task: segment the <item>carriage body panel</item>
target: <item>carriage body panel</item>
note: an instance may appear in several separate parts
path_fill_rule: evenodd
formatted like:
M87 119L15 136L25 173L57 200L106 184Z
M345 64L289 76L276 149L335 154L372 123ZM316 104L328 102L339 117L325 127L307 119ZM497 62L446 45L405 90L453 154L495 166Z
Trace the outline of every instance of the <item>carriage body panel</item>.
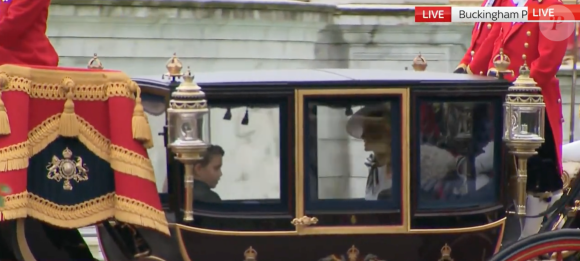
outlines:
M506 187L508 168L500 155L505 152L501 143L502 103L509 83L489 77L440 73L376 70L321 69L313 70L249 71L197 73L194 80L203 89L210 108L206 130L212 143L228 147L226 136L245 135L233 123L221 124L229 110L233 116L230 121L240 120L245 114L251 124L261 120L261 112L275 109L278 158L278 190L265 198L236 198L217 188L224 199L219 205L198 201L194 203L195 222L186 224L182 222L183 194L182 167L172 159L171 152L161 148L167 155L167 190L160 193L172 230L172 240L147 236L157 256L169 260L194 260L250 258L255 250L259 260L347 260L356 248L358 256L355 260L466 260L477 256L483 260L491 256L499 247L505 226ZM331 193L321 184L329 173L338 171L332 166L341 162L335 152L356 149L347 153L355 173L366 172L360 177L348 176L350 180L368 180L367 170L373 167L358 166L370 153L378 155L374 145L362 145L365 128L357 130L358 123L349 120L362 115L363 126L368 126L362 113L379 104L388 107L388 124L373 124L387 127L390 139L389 162L390 170L385 172L392 180L384 191L389 191L369 200L369 189L348 186L341 189L353 195ZM142 90L145 112L162 118L171 92L179 85L179 81L161 80L157 77L135 77ZM433 185L419 174L430 169L421 153L446 154L452 169L439 177L447 186ZM495 155L487 166L493 172L484 185L478 185L477 157L487 150ZM469 196L463 201L454 184L463 184L468 191L488 186L486 197ZM351 145L335 150L336 146L323 141L337 137L328 128L338 130ZM223 166L244 155L227 148ZM108 260L117 260L110 242L101 240ZM237 187L259 190L256 185L240 180ZM457 176L465 177L466 183L457 182ZM246 154L252 154L251 148L246 146ZM475 129L488 129L485 134ZM254 131L268 136L258 128Z

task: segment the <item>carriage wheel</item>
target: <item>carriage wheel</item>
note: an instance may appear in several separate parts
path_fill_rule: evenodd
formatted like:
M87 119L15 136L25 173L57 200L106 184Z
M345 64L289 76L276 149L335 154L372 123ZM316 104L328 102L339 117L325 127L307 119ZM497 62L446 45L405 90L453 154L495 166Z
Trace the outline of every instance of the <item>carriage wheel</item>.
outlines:
M492 261L517 261L540 260L553 260L557 261L570 260L578 260L574 257L580 249L580 229L563 229L534 235L516 242L500 251L489 260Z

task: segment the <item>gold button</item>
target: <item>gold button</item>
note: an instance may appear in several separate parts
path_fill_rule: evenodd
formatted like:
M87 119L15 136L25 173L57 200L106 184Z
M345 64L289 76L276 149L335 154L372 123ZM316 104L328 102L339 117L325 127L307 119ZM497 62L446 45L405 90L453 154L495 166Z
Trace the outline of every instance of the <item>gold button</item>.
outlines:
M492 28L492 25L491 24L487 24L487 28L490 29Z
M523 54L522 57L523 60L526 60L527 57L526 54Z
M561 103L561 99L560 98L556 101L559 103Z
M475 52L473 51L471 51L471 56L474 56Z
M480 71L480 75L483 75L483 71Z
M528 42L527 44L526 42L524 45L525 48L528 48L529 46Z
M528 31L526 32L527 36L531 36L531 31Z

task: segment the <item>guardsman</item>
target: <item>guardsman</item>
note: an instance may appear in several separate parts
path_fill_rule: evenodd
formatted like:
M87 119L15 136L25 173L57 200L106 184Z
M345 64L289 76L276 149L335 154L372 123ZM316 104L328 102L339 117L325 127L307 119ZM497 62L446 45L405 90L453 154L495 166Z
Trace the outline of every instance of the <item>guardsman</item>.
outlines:
M568 32L572 23L519 23L505 22L497 25L494 31L499 35L495 40L493 52L494 56L501 53L507 55L511 61L509 68L514 73L505 75L505 80L514 81L518 76L520 67L525 64L529 67L531 76L541 88L546 106L546 121L545 142L538 152L538 156L530 159L528 163L528 180L527 184L528 196L526 207L528 216L540 214L562 196L562 126L563 120L559 81L556 76L567 48L567 40L555 34ZM518 7L525 7L529 4L545 6L561 5L560 0L506 0L506 4ZM522 230L521 238L537 233L542 223L542 218L526 218ZM481 60L476 64L472 63L469 68L474 72L493 67L493 57L484 64ZM494 75L498 72L490 69L487 74Z
M50 66L57 66L59 58L57 53L46 35L48 12L50 0L0 0L0 65L5 64L20 64Z
M473 28L472 33L471 43L460 63L456 69L455 69L454 73L467 73L467 65L468 67L476 55L482 55L488 59L491 59L492 55L493 43L494 38L492 37L491 44L483 43L490 37L490 33L494 27L494 25L500 23L492 23L476 22ZM482 7L490 7L494 6L496 7L501 6L502 0L487 0L482 3ZM486 59L481 57L480 59Z

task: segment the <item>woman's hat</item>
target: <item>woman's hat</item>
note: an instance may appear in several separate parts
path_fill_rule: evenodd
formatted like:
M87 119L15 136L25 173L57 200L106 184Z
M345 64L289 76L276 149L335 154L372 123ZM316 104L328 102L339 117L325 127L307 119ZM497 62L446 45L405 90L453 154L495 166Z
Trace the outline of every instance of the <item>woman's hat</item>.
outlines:
M385 123L389 124L391 116L390 103L384 103L382 104L372 105L366 106L359 110L351 116L346 125L346 130L349 135L355 138L361 139L362 137L363 131L366 124L376 124Z

